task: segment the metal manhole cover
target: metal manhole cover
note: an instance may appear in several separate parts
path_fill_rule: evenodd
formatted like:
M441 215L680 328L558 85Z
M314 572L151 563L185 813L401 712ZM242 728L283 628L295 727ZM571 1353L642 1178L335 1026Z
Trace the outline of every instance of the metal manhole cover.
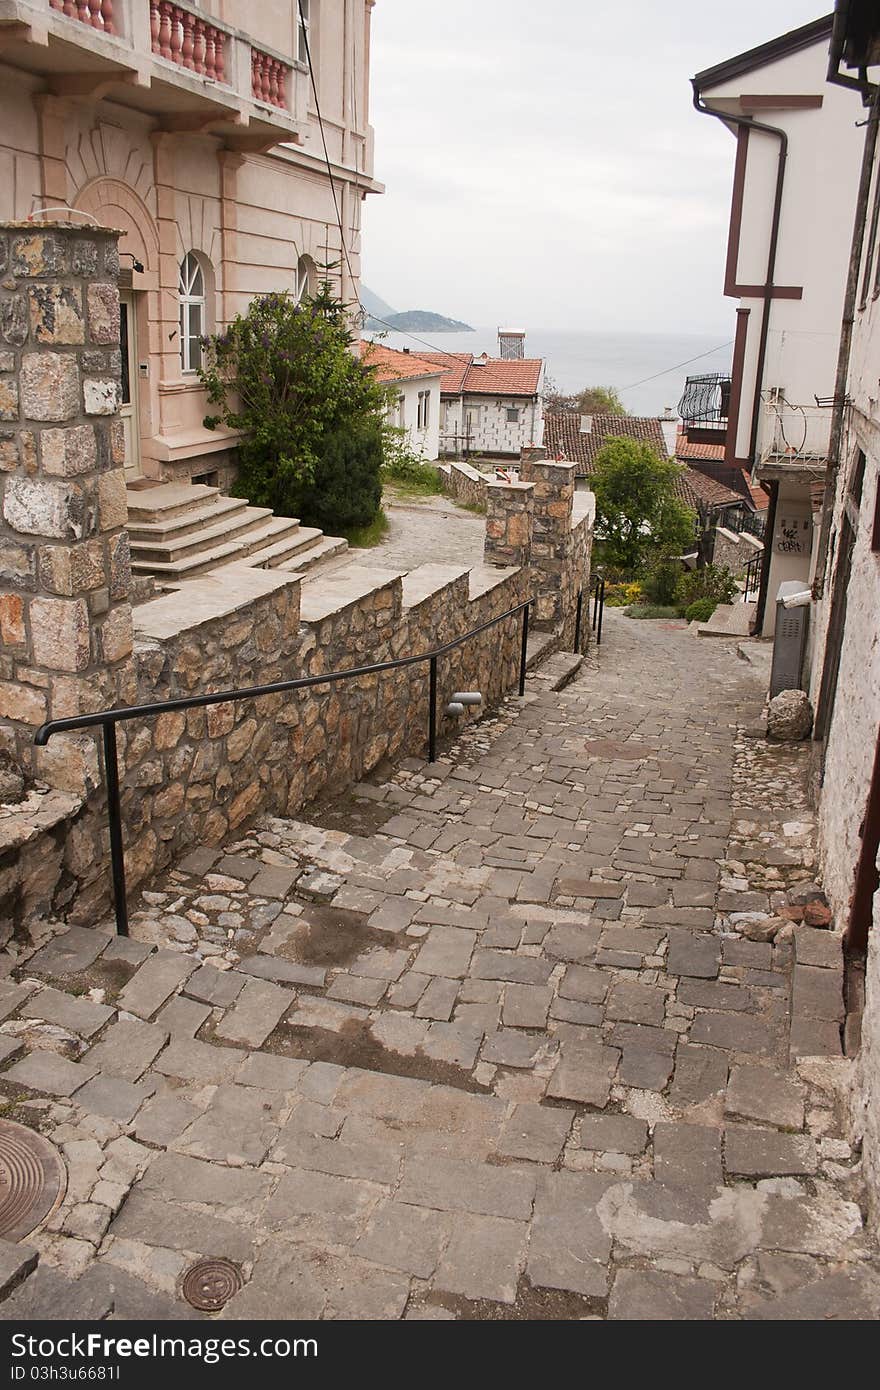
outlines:
M41 1135L24 1126L8 1120L0 1119L0 1236L9 1241L19 1241L32 1232L62 1200L66 1189L67 1175L62 1158L53 1145Z
M199 1261L190 1267L183 1276L182 1285L183 1296L190 1305L202 1311L218 1311L244 1286L240 1268L231 1261L223 1258L211 1258Z

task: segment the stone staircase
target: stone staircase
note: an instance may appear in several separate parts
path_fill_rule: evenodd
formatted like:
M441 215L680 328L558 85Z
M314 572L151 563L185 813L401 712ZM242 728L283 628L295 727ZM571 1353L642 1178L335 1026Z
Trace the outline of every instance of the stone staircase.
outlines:
M175 583L196 578L231 563L306 573L345 553L348 544L343 538L325 536L321 529L301 526L298 518L276 517L270 508L250 506L246 500L222 495L218 488L199 484L168 483L128 492L129 521L133 575L151 577L158 582Z

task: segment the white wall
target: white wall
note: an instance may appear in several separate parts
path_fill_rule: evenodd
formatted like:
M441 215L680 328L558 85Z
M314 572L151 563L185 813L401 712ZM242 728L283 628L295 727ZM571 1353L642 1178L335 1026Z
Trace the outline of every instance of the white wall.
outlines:
M773 299L762 388L782 387L787 402L798 409L783 412L783 425L788 441L808 452L823 454L827 447L831 411L816 409L814 397L832 395L863 134L856 127L852 93L826 83L827 39L705 92L709 106L740 110L736 99L745 95L821 95L822 108L762 111L756 118L787 131L789 142L774 281L778 285L803 287L802 299ZM775 137L752 130L749 139L737 275L739 285L765 283L779 144ZM763 300L743 297L741 306L751 309L736 456L747 458L750 420ZM776 413L766 405L761 417L758 444L759 457L767 451L780 427Z
M426 460L437 460L440 448L440 386L441 372L435 377L422 377L406 381L399 381L394 384L395 402L399 396L403 398L402 424L413 450ZM428 423L426 428L418 428L419 393L429 391ZM389 415L392 424L400 425L396 402Z
M541 444L543 439L543 398L473 396L465 395L462 402L463 419L466 427L469 416L476 419L469 451L518 456L523 447ZM515 422L507 419L508 410L516 410L519 416Z

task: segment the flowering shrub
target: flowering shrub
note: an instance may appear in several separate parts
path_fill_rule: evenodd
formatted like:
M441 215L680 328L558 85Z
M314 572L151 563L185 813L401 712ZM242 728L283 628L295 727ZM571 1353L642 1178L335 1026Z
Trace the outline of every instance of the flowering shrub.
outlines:
M353 338L345 310L325 280L315 297L297 303L285 292L255 297L246 314L237 316L225 331L207 339L200 377L217 412L204 418L207 429L222 424L241 433L238 490L253 503L327 525L370 522L378 511L380 491L378 481L382 452L376 444L388 393L351 350ZM346 519L337 519L317 503L327 491L321 472L328 467L333 474L332 496L345 499ZM350 488L340 484L339 471L350 477ZM340 443L341 434L351 436L343 448Z

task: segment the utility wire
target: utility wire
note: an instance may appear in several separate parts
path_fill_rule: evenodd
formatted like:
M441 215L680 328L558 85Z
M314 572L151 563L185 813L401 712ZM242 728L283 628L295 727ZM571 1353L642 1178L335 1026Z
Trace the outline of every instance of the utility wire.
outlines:
M725 343L669 368L622 388L616 388L621 391L628 391L647 383L681 368L732 345L733 339Z
M356 282L349 255L344 227L336 191L312 60L308 31L301 0L297 0L297 6L312 90L321 137L325 163L326 164L337 224L340 232L342 250L348 270L353 292ZM455 355L428 342L405 330L400 329L370 313L357 295L357 303L362 315L369 317L391 331L399 333L440 355L451 356Z

